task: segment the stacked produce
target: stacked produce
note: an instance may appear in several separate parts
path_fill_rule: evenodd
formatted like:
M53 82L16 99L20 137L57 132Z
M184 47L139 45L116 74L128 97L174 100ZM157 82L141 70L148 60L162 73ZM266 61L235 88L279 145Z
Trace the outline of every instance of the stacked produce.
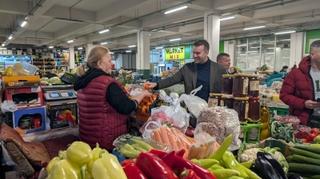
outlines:
M133 136L129 135L124 135L119 137L114 141L114 143L113 144L122 155L128 158L136 158L142 152L147 152L154 148L153 147L147 143L140 137Z
M111 179L115 178L120 179L125 179L127 178L123 170L116 157L110 154L106 150L102 149L98 146L91 150L90 146L84 142L76 141L71 144L66 151L61 151L59 155L51 160L46 168L48 175L47 179L87 179L91 178L96 179Z
M289 164L289 172L301 174L304 178L315 178L319 179L320 177L320 144L294 144L296 145L289 147L291 154L287 157Z
M213 174L197 165L187 160L182 157L184 154L184 149L177 152L173 151L169 153L164 152L159 150L152 149L150 152L140 153L136 160L136 161L131 160L122 162L123 168L128 178L129 179L148 179L146 178L153 179L159 178L166 179L179 179L177 178L186 179L214 179L216 178Z

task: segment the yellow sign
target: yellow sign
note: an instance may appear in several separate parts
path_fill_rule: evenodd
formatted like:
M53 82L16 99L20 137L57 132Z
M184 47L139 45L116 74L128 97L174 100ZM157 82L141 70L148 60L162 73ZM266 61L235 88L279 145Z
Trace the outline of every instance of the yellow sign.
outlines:
M178 46L180 47L175 47L165 48L165 60L181 60L185 59L185 47L183 46Z

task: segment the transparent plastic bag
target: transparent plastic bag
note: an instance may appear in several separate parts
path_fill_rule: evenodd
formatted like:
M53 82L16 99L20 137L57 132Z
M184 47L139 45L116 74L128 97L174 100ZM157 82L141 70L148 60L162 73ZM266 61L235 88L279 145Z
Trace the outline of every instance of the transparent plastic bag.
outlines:
M201 90L202 86L202 85L200 86L192 91L191 91L190 95L184 94L181 95L179 99L179 100L184 102L189 110L197 119L200 113L203 109L208 107L208 103L200 97L194 95L200 90Z
M1 105L1 109L2 113L9 112L13 112L17 110L17 106L15 105L13 101L5 100Z

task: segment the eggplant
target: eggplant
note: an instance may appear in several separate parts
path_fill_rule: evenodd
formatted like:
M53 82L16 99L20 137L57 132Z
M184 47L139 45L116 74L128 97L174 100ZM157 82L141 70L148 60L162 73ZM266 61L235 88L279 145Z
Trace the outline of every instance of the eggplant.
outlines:
M263 153L263 157L268 161L269 161L271 165L272 165L275 171L280 175L282 179L287 179L286 174L283 169L279 162L275 159L268 153Z

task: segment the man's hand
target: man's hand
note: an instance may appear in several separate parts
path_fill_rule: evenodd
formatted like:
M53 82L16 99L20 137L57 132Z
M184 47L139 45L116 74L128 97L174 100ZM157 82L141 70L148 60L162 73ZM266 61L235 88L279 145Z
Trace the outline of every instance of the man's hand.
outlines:
M320 108L320 102L312 101L313 100L308 100L306 101L305 102L305 106L307 109L311 109Z
M156 87L157 83L147 82L145 82L143 86L144 86L145 89L154 89L152 88Z

